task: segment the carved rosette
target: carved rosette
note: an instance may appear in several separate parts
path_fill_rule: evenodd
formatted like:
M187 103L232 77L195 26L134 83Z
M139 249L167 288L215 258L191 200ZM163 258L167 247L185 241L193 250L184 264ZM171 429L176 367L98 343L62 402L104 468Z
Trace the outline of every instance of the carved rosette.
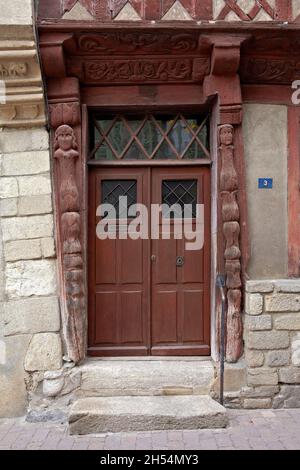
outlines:
M84 276L82 244L82 225L80 211L80 200L76 177L76 167L80 156L77 145L74 129L69 124L62 124L56 127L54 135L54 158L56 167L55 180L57 199L57 214L59 229L59 247L61 262L61 278L62 318L66 352L69 359L76 363L80 362L85 357L85 299ZM76 125L79 116L78 111L79 105L74 104L56 105L51 106L51 121L52 125L67 121Z
M236 362L242 354L243 347L242 338L241 299L242 298L241 289L242 285L241 280L241 271L240 229L240 212L238 203L237 194L239 188L238 181L238 175L235 167L233 142L234 140L234 129L232 125L227 124L219 126L219 152L221 169L220 170L220 198L222 222L222 228L224 243L224 264L226 277L227 297L227 327L226 358L228 362Z

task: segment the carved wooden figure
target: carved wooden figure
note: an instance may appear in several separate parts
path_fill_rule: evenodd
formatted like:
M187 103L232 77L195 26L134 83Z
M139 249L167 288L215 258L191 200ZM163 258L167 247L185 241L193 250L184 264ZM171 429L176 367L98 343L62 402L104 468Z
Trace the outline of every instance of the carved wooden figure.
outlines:
M241 252L239 244L240 230L239 218L240 218L239 208L237 200L238 178L234 160L234 129L232 125L226 124L219 127L219 150L221 162L220 179L220 198L224 240L224 256L226 280L228 313L227 314L227 327L226 358L228 362L236 362L242 354L242 331L241 308L241 265L240 260L241 256Z
M79 156L74 131L69 125L61 125L55 130L54 157L59 165L59 204L61 236L63 275L63 300L65 304L63 310L63 324L67 354L69 358L76 363L84 358L85 350L84 342L85 334L85 306L84 283L82 248L80 240L81 234L81 222L80 213L79 194L76 181L76 162Z

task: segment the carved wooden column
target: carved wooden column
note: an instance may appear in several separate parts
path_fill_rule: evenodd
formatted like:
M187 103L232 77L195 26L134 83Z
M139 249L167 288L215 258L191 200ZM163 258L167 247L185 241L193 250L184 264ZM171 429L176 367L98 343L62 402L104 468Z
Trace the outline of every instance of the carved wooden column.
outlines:
M50 105L50 122L52 130L54 189L56 197L56 214L58 238L58 254L60 261L60 279L62 320L66 354L69 360L78 363L85 357L86 345L86 307L83 244L82 198L81 167L82 163L81 140L81 118L79 98L79 87L76 79L48 80L48 94ZM65 95L66 102L59 102Z
M240 60L240 46L248 37L217 35L202 39L212 45L211 73L204 81L204 91L207 96L219 95L218 154L218 227L217 272L226 274L227 301L226 342L226 361L235 362L239 359L243 352L242 305L242 283L245 278L248 258L247 219L242 133L242 101L239 77L237 73Z

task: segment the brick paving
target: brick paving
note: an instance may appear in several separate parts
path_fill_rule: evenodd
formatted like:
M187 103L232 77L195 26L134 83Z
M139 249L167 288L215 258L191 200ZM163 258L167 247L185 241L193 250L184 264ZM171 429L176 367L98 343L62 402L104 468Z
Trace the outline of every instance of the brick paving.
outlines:
M0 419L0 450L36 450L41 449L58 450L136 450L140 449L167 450L241 450L245 449L254 450L285 450L300 449L300 409L282 410L228 410L230 424L226 429L206 430L177 430L145 432L89 435L79 436L69 436L67 424L47 423L27 423L24 418L10 419Z

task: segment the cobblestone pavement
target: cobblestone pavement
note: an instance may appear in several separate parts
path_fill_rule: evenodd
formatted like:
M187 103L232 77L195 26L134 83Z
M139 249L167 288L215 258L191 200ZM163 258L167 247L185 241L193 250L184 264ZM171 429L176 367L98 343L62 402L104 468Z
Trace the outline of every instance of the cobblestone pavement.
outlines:
M182 431L178 430L146 432L89 435L81 436L69 436L66 424L42 423L27 423L24 418L10 419L0 419L0 450L17 449L21 450L26 449L40 449L83 450L87 449L100 450L130 450L134 449L159 450L219 450L232 449L237 450L248 449L283 450L300 449L300 409L292 410L228 410L230 423L227 429Z

